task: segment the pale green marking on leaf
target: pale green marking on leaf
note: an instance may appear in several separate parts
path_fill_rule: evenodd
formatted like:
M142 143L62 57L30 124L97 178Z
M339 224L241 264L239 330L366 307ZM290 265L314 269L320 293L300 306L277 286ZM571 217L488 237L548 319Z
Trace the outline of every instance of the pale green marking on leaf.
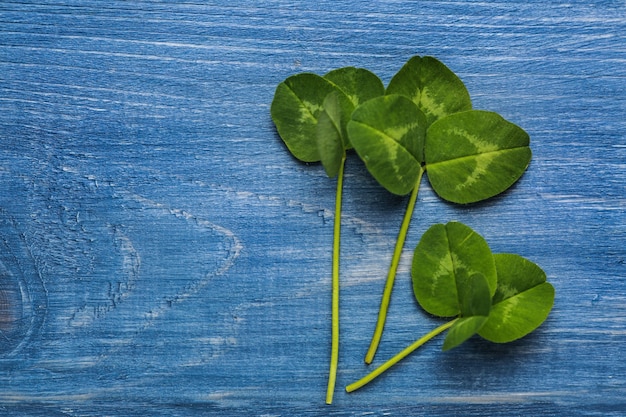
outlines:
M472 172L465 178L464 182L456 185L455 189L459 191L474 184L488 171L490 166L494 159L491 154L479 154L474 157L474 161L476 164Z
M306 101L302 101L303 106L300 108L301 112L301 122L315 122L319 114L323 109L323 105L310 102Z
M515 295L508 298L507 301L500 306L500 310L498 312L501 317L501 321L505 322L515 315L514 313L519 303L519 299Z
M402 178L403 174L396 162L400 153L404 157L410 158L414 160L417 165L417 161L411 153L398 139L401 139L403 135L407 133L411 129L406 129L401 127L396 129L389 128L382 131L368 125L357 122L352 122L356 125L359 124L365 129L369 130L379 138L383 142L383 146L379 146L379 150L383 155L378 155L379 158L388 161L390 165L394 167L396 174ZM365 156L366 162L370 162L367 153Z
M427 118L432 120L436 120L445 116L449 113L444 103L437 98L432 96L428 87L424 86L421 90L418 101L421 108L427 116Z
M412 123L404 126L391 126L386 128L384 132L386 135L392 138L397 142L408 133L412 130L417 128L420 126L416 123Z
M508 299L518 294L518 289L511 285L509 285L505 283L499 282L498 284L497 291L502 298L504 299Z
M451 259L453 258L449 253L440 259L438 267L439 268L431 273L433 278L429 285L430 289L430 295L434 297L437 293L437 292L445 278L446 278L454 274L455 269L453 260Z
M392 127L387 127L382 131L370 126L365 125L365 127L377 133L386 145L380 147L380 154L376 157L387 161L392 170L394 175L400 182L404 182L408 178L413 178L412 172L405 169L401 165L396 162L402 158L408 158L413 160L416 166L420 164L411 153L402 143L402 138L413 129L419 126L416 123L411 125ZM365 157L367 166L370 160L366 153Z
M467 263L466 265L456 252L451 252L450 254L454 268L455 271L463 270L470 274L477 271L471 271L470 267L468 267Z
M475 154L479 154L497 151L502 148L496 143L485 140L485 138L475 134L470 133L468 130L457 128L459 127L455 127L449 130L451 136L456 136L465 140L475 147Z
M439 269L435 270L432 274L433 278L437 279L438 278L448 275L454 272L454 264L453 257L449 253L445 255L447 256L442 257L439 262Z
M408 151L401 144L397 142L394 136L390 135L385 131L378 130L368 125L367 127L377 132L385 145L380 148L380 158L388 161L390 167L392 167L394 172L401 180L404 176L400 169L400 167L397 163L399 153L405 154L410 157L412 157Z

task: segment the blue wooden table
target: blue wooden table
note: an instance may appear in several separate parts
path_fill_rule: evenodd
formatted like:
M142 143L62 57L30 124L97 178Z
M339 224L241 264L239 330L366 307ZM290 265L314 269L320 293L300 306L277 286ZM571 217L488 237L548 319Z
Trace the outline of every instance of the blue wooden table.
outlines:
M261 0L189 2L0 1L0 416L159 416L250 415L266 416L451 415L625 415L626 409L626 2L617 0L553 2L537 1L295 1ZM278 137L268 111L277 84L290 75L308 70L319 74L344 66L366 67L379 75L385 83L413 55L434 55L456 72L468 87L475 108L493 110L529 131L534 160L520 181L503 195L469 207L445 203L423 184L405 248L376 365L442 322L421 312L411 293L410 258L418 239L431 224L458 219L484 236L494 251L518 253L541 265L556 289L555 307L548 319L533 335L501 346L475 338L450 352L441 352L441 338L432 341L364 389L347 395L342 389L371 369L363 363L406 199L392 196L373 181L354 153L347 160L344 198L341 279L341 339L338 385L333 406L324 405L330 345L330 273L335 180L328 179L320 165L297 163Z

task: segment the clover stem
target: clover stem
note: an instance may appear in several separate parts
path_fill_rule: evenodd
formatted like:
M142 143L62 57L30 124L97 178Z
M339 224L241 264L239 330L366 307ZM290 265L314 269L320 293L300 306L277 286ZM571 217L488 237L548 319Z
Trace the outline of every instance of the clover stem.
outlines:
M403 359L425 343L452 326L458 319L457 318L438 327L425 335L384 363L366 376L346 387L346 392L352 392L363 387L394 365Z
M411 194L401 226L397 239L382 298L379 310L378 317L374 333L368 350L365 357L365 363L370 364L373 360L381 339L386 320L387 312L396 275L402 251L416 202L424 169L420 168L416 184Z
M326 404L332 404L335 387L339 353L339 270L340 248L341 215L342 203L342 195L344 171L346 156L344 152L340 165L336 188L335 211L334 221L333 238L332 275L332 288L331 349L330 367L326 398Z

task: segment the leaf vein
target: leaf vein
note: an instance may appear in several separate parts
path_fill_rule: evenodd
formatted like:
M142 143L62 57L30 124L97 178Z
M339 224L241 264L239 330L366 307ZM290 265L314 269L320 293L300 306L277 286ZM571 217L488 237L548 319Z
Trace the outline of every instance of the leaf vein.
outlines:
M401 143L396 140L391 136L385 132L372 126L362 122L356 120L352 120L352 122L360 125L365 128L378 133L387 140L392 142L397 145L400 149L404 150L417 164L421 164L410 151Z
M456 162L475 157L483 156L492 154L497 153L503 153L517 150L527 148L529 147L525 144L524 146L520 146L503 149L473 154L467 155L435 162L426 163L426 167L431 166Z

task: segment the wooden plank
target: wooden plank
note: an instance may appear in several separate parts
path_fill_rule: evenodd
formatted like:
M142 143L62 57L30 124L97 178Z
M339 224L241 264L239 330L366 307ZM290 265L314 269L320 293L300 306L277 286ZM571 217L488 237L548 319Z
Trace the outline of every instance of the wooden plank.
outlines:
M621 415L626 409L625 313L626 205L626 98L626 7L623 2L478 2L452 1L355 3L346 1L106 2L50 0L0 3L0 395L0 415L49 416L118 415L456 415ZM441 340L431 342L364 390L347 395L341 388L369 371L362 361L371 336L386 272L406 201L380 189L353 154L347 164L343 215L340 367L335 405L323 405L330 343L330 264L335 181L327 178L319 165L296 163L278 138L268 113L275 86L287 76L301 71L324 72L349 64L374 70L386 83L411 55L436 55L464 79L476 108L495 110L530 132L534 161L519 183L502 196L466 208L442 202L424 183L401 263L386 331L375 363L380 363L441 322L420 312L411 294L409 270L411 252L423 232L433 223L460 220L480 232L497 252L516 252L542 265L558 293L550 319L534 334L510 345L495 345L476 339L450 352L440 352Z

